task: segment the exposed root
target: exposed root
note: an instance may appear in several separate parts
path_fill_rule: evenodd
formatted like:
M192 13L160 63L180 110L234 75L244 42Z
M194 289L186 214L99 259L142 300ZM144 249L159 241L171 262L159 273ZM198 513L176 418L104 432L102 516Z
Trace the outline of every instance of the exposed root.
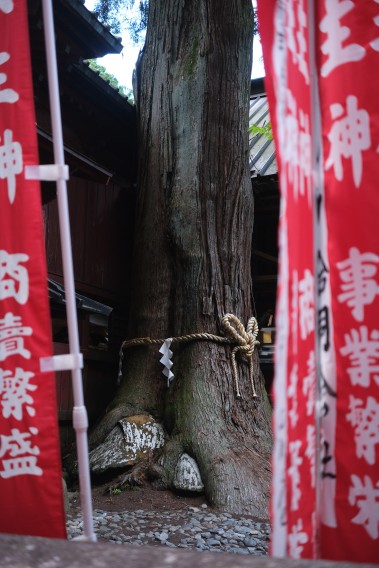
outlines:
M154 484L157 483L157 488L160 488L160 484L163 473L163 469L156 461L159 457L159 453L155 452L149 452L147 460L141 461L129 468L127 472L122 474L107 488L105 493L112 493L118 490L125 490L137 486L142 487L148 480Z
M125 474L121 474L116 482L108 486L105 493L113 494L119 490L121 491L127 489L137 486L142 487L147 480L147 471L149 467L149 462L140 462L134 466Z

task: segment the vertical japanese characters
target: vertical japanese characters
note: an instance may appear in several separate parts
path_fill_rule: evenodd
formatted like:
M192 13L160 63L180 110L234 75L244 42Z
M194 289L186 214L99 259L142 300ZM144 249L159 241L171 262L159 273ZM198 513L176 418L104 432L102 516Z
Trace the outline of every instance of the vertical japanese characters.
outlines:
M24 180L25 165L38 165L38 160L27 23L27 8L25 0L0 0L0 29L8 31L0 36L0 492L2 499L1 532L58 537L65 537L54 377L51 373L40 375L40 357L52 356L52 349L47 291L47 279L44 252L39 182Z
M267 76L266 81L278 157L281 198L279 287L278 292L274 429L276 439L273 457L273 555L300 558L320 557L333 559L377 562L379 551L379 331L377 322L379 314L379 234L376 229L379 206L379 196L376 185L379 172L379 105L376 95L379 79L371 75L379 62L379 0L322 0L318 2L301 0L262 0L258 4L262 42Z
M321 344L325 347L322 334L325 328L331 333L335 355L335 384L323 373L321 390L325 419L330 411L329 402L334 395L335 431L334 444L328 447L328 428L322 426L324 475L335 475L335 524L325 522L321 526L321 536L325 547L330 548L329 557L341 559L341 552L332 548L335 533L344 545L347 559L377 562L379 547L379 396L377 386L377 370L379 362L379 334L377 325L379 310L379 281L378 268L379 238L375 229L379 205L377 189L379 132L378 126L379 106L375 96L376 82L369 79L371 71L379 63L379 1L372 0L365 3L325 0L316 10L317 32L317 44L321 53L318 61L319 79L319 99L322 122L324 173L323 188L319 200L320 216L324 215L325 229L328 234L328 246L317 252L322 259L324 251L328 256L329 270L322 272L330 280L331 300L324 325L319 313L318 332ZM352 529L356 539L351 539Z
M27 362L31 357L31 353L25 346L25 338L33 333L32 327L24 324L17 308L27 303L29 296L29 280L27 264L31 258L23 252L10 252L6 250L0 250L0 306L7 299L14 299L14 310L5 312L0 308L0 408L3 418L9 419L11 416L22 428L24 412L31 416L35 416L34 401L30 393L38 388L32 381L34 373L9 364L15 354ZM0 432L0 477L7 478L19 475L42 475L42 469L36 464L40 450L33 440L38 431L37 427L31 426L25 431L13 427L8 433ZM0 176L6 183L6 189L10 207L16 199L17 177L23 170L22 145L17 141L13 141L13 130L5 129L2 136ZM8 77L6 70L12 66L11 53L0 51L0 65L4 65L4 72L0 74L0 105L16 105L20 98L18 92L11 86L7 87ZM10 18L14 9L14 2L2 0L0 10Z

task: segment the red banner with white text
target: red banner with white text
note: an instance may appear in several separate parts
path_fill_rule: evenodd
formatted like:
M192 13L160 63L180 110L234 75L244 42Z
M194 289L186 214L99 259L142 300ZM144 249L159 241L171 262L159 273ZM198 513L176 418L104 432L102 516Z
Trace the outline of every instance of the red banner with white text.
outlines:
M40 373L40 358L52 356L50 323L39 182L25 180L25 166L38 164L37 142L32 85L26 0L0 0L0 266L0 487L1 503L0 532L66 538L63 500L54 373Z
M259 0L258 11L266 74L265 82L278 157L281 198L279 285L278 289L274 427L275 445L273 456L272 517L272 552L274 556L378 562L379 556L379 282L379 234L375 226L379 211L379 195L376 184L379 173L379 105L376 93L379 79L374 71L379 62L379 1L305 0Z

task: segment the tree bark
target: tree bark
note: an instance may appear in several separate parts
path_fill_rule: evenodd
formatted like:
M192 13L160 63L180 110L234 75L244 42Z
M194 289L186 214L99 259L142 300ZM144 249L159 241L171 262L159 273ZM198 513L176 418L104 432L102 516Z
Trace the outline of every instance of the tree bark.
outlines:
M137 106L139 118L139 180L133 276L133 296L130 319L130 337L166 338L199 332L220 334L220 322L225 313L234 313L245 325L252 314L251 271L251 241L253 225L253 198L248 162L248 117L253 28L252 0L150 0L148 27L145 46L137 68ZM163 420L171 439L161 460L170 477L172 448L178 454L178 446L197 461L209 500L214 505L228 511L266 516L270 480L269 465L271 445L270 410L256 353L254 363L258 399L253 399L247 364L239 361L238 368L242 398L236 398L230 359L231 347L209 341L195 341L172 346L175 378L169 390L163 376L157 347L135 347L126 351L123 380L108 414L92 436L92 443L97 442L119 417L146 411Z

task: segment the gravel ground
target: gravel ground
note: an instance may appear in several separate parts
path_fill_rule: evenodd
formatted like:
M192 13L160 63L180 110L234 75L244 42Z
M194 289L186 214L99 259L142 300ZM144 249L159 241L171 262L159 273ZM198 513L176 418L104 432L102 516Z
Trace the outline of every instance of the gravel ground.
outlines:
M191 549L203 551L223 552L241 554L266 555L270 537L270 527L268 522L210 510L205 503L198 507L189 506L181 510L170 511L164 510L157 511L142 509L120 512L94 509L94 528L98 541L105 541L117 544L125 544L164 546L172 548ZM71 510L67 516L67 524L68 538L72 539L81 535L83 531L82 517L79 510Z

